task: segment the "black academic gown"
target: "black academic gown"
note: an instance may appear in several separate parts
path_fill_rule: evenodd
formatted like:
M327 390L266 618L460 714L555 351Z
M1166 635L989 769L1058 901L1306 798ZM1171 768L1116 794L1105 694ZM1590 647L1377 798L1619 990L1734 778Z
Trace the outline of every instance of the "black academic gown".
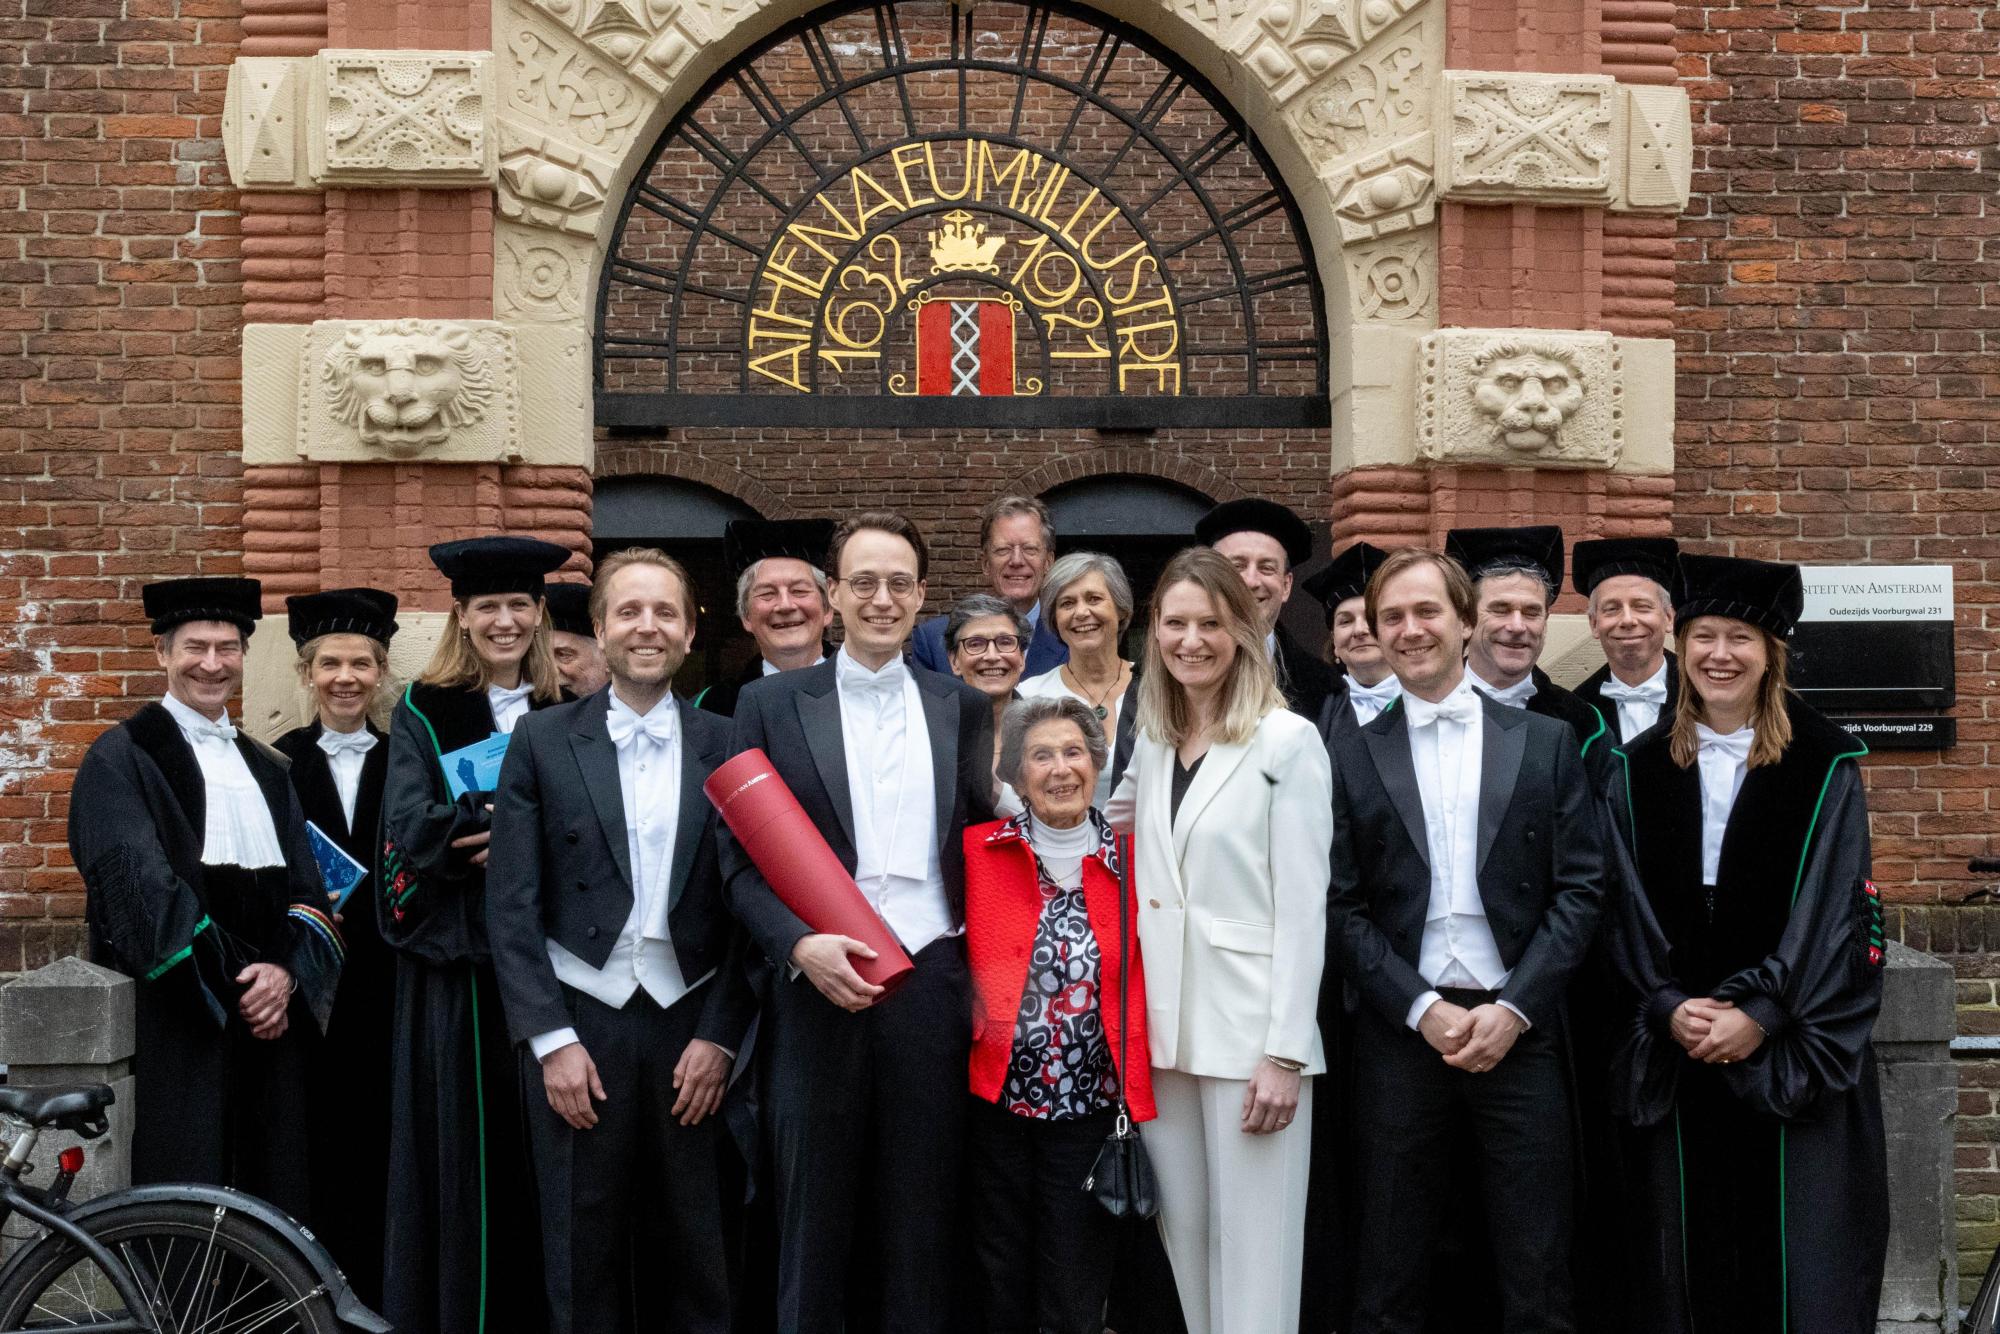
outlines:
M1801 702L1791 699L1793 741L1778 764L1748 770L1729 819L1713 894L1702 885L1700 766L1678 767L1669 752L1669 727L1654 727L1618 752L1624 779L1608 787L1617 900L1611 950L1631 999L1612 1065L1614 1108L1637 1132L1634 1149L1645 1186L1632 1197L1634 1290L1624 1328L1656 1334L1862 1334L1875 1328L1888 1228L1884 1129L1870 1037L1880 1002L1883 952L1880 901L1871 882L1867 809L1857 759L1867 748ZM1692 1062L1670 1035L1669 1017L1689 995L1731 1000L1769 1034L1749 1060L1727 1066Z
M255 873L203 866L206 787L198 762L172 713L153 703L94 742L77 773L71 793L68 843L84 881L92 958L137 980L134 1073L145 1110L135 1123L131 1148L133 1184L189 1180L236 1187L267 1199L302 1219L310 1219L305 1068L310 1031L325 1025L339 983L343 945L325 909L324 892L282 755L242 734L235 740L268 807L287 864ZM297 981L286 1035L274 1040L255 1039L238 1012L238 973L252 962L278 963Z
M1309 719L1317 719L1326 699L1340 684L1341 678L1318 654L1302 647L1281 624L1274 631L1275 645L1274 665L1279 685L1291 710Z
M497 728L484 690L411 685L392 718L384 796L377 906L383 937L398 957L391 1073L390 1181L394 1183L384 1238L384 1315L399 1328L430 1334L526 1334L546 1327L538 1210L521 1103L523 1095L494 976L485 920L485 871L452 841L490 828L489 793L451 799L438 756L489 737Z
M1609 729L1597 710L1566 689L1555 684L1538 665L1530 672L1537 689L1525 706L1527 711L1567 722L1576 734L1587 775L1594 786L1601 784L1609 771L1609 750L1617 741L1615 730Z
M395 960L381 936L374 905L376 891L372 876L355 885L342 911L340 927L348 952L324 1040L316 1047L308 1074L310 1105L307 1126L313 1161L321 1165L311 1184L315 1231L341 1265L355 1291L370 1308L380 1307L382 1279L382 1233L388 1182L390 1054L395 995ZM316 721L283 734L273 745L291 760L291 780L305 817L362 866L374 867L379 849L380 817L389 750L387 736L368 724L378 743L365 754L350 827L327 756L317 745L322 725Z
M1611 670L1608 664L1596 671L1573 692L1576 697L1592 707L1604 721L1607 729L1599 745L1617 745L1620 737L1616 703L1602 696L1602 686L1611 679ZM1665 654L1666 664L1666 696L1660 715L1661 720L1671 719L1675 709L1679 691L1679 676L1676 655L1670 651Z

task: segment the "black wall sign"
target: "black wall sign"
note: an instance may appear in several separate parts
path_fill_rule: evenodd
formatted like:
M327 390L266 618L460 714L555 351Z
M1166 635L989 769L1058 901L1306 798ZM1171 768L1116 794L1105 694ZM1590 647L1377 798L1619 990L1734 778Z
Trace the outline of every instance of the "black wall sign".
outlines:
M1947 708L1955 702L1953 572L1951 566L1807 566L1803 568L1806 608L1791 642L1792 682L1810 703L1828 713Z

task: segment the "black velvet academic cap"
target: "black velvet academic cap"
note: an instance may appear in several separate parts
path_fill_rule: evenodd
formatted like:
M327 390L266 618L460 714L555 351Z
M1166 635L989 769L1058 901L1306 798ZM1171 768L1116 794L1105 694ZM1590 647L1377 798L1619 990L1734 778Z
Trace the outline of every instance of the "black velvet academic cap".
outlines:
M485 595L523 593L543 597L545 577L565 564L571 553L566 547L535 539L508 535L457 540L430 546L429 555L437 569L449 580L453 597L460 602Z
M329 634L360 634L386 645L397 632L396 614L400 600L393 594L371 587L353 587L287 597L288 632L294 643L301 648L313 640Z
M196 577L161 581L149 584L142 591L142 607L151 621L151 633L164 634L181 625L196 621L221 621L237 626L247 639L261 616L261 582L251 577Z
M1292 510L1282 504L1259 498L1244 498L1221 503L1209 510L1196 524L1194 535L1197 542L1210 547L1236 532L1257 532L1275 539L1285 550L1289 566L1297 566L1311 557L1312 533L1306 522Z

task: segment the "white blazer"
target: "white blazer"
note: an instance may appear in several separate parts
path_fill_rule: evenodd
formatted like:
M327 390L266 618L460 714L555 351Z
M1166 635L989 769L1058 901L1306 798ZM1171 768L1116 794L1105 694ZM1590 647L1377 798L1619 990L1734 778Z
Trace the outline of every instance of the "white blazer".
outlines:
M1314 723L1285 709L1266 715L1247 745L1212 745L1184 796L1178 819L1170 819L1175 747L1138 733L1132 758L1105 813L1116 828L1134 834L1138 932L1144 964L1152 1065L1191 1075L1242 1080L1266 1054L1303 1063L1307 1074L1324 1073L1325 1063L1316 1017L1323 966L1332 825L1330 760Z

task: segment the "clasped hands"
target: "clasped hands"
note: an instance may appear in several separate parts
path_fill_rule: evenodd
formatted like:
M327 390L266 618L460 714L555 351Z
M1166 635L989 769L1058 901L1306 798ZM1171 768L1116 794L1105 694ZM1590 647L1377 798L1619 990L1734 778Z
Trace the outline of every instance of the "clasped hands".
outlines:
M1695 996L1683 1002L1673 1012L1670 1022L1672 1036L1687 1052L1691 1059L1714 1064L1727 1064L1745 1060L1761 1045L1765 1035L1760 1026L1731 1002Z
M451 841L450 847L460 849L476 847L478 851L470 856L470 864L483 867L487 862L490 851L491 830L487 829L475 834L465 836ZM489 814L495 809L491 803L486 803L486 809Z
M1523 1018L1507 1007L1493 1002L1468 1010L1441 998L1431 1004L1419 1020L1419 1032L1432 1047L1442 1055L1447 1066L1474 1073L1485 1073L1496 1066L1508 1053L1525 1026Z
M253 963L241 971L234 980L246 988L238 1000L239 1014L249 1026L254 1039L273 1040L284 1035L288 1026L288 1004L294 985L290 973L279 965L268 963Z

